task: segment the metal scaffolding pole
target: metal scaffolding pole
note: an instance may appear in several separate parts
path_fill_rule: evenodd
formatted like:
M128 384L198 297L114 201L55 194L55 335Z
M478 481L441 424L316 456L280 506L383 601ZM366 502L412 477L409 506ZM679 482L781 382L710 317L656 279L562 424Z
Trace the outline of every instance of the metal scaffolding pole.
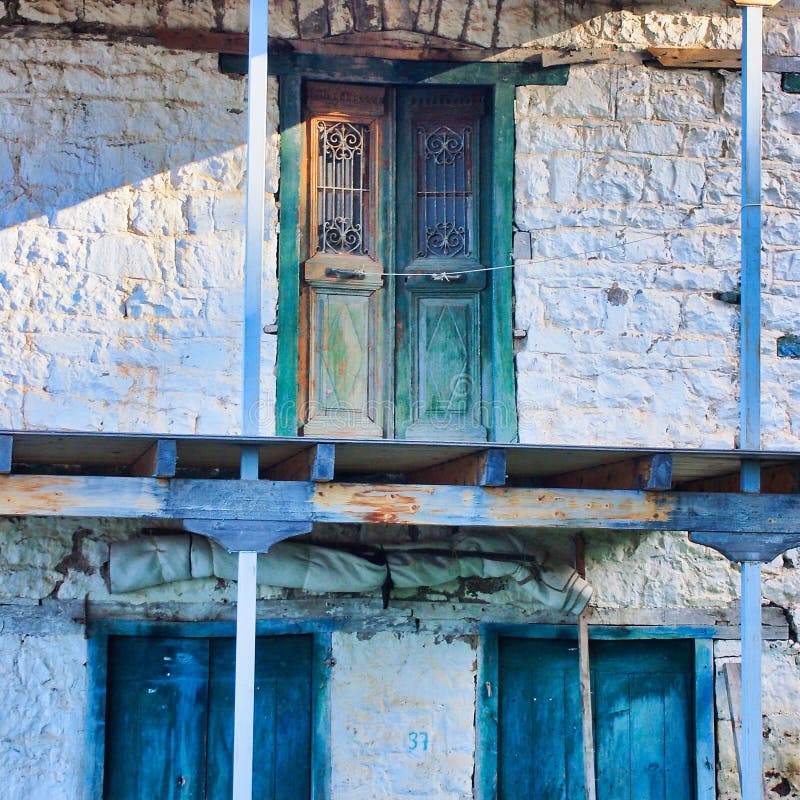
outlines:
M741 363L740 448L751 450L760 450L761 438L760 421L761 233L761 170L762 88L762 8L747 5L743 10L742 82L741 291ZM742 712L741 780L743 800L763 800L762 756L761 663L762 640L761 621L761 563L754 561L741 561ZM745 461L741 471L741 491L754 493L760 492L760 468L758 463Z
M246 184L246 224L244 280L242 430L244 436L258 436L260 417L260 371L262 318L261 309L261 279L264 243L264 211L268 54L268 0L250 0ZM256 597L257 593L257 552L240 552L238 563L233 763L233 800L252 800L255 648ZM243 447L241 456L240 477L244 480L258 480L258 448Z

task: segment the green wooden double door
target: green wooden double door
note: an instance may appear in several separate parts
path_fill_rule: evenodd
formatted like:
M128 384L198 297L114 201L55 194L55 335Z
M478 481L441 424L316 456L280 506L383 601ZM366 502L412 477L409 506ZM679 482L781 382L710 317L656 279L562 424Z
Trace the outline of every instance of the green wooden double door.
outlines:
M590 648L597 800L691 800L696 797L693 736L694 659L692 641L593 641ZM498 797L502 800L584 800L585 796L581 705L577 643L569 640L508 639L500 640L499 681Z
M232 789L232 764L235 642L228 638L112 637L109 642L105 741L104 796L105 800L230 800ZM258 637L256 651L253 800L302 800L310 797L311 724L311 671L312 643L310 635L286 637Z

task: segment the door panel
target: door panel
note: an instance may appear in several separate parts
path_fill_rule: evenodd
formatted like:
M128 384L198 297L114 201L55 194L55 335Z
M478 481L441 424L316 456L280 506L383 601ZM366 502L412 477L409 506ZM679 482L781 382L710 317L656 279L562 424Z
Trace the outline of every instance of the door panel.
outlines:
M344 281L338 285L315 280L308 286L309 308L309 340L316 344L310 351L309 370L309 404L304 433L308 435L343 435L381 437L383 432L379 417L376 353L375 345L378 338L379 286L352 285L356 281Z
M148 639L136 637L115 637L110 640L107 703L105 780L104 797L109 800L202 800L205 796L205 734L207 722L206 705L208 662L208 640L166 639Z
M231 795L234 712L235 643L234 639L113 637L109 641L109 672L107 691L105 781L105 800L229 800ZM256 647L253 800L302 800L310 797L311 731L311 672L312 636L258 637Z
M693 643L682 641L593 642L591 648L595 751L598 800L670 800L694 797L693 714ZM578 659L576 642L527 639L501 639L499 685L498 797L507 800L523 796L536 800L578 798L584 793Z
M294 800L310 796L310 695L311 637L258 637L256 649L253 778L253 800ZM230 800L232 787L233 709L234 702L235 644L234 639L216 639L211 642L211 677L209 691L208 800Z
M488 297L487 274L483 269L479 250L480 162L480 121L485 109L482 91L410 89L398 92L398 143L397 220L397 281L396 285L397 375L396 431L401 437L480 441L487 438L481 386L481 326Z

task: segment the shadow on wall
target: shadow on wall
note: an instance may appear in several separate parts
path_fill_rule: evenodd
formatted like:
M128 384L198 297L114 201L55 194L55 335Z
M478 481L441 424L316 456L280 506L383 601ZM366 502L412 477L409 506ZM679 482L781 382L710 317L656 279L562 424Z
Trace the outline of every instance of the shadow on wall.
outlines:
M366 0L354 4L354 11L338 2L329 1L312 3L275 3L273 33L277 37L312 39L364 31L409 31L421 34L431 34L485 46L514 46L566 32L571 28L592 22L599 32L604 14L625 11L640 15L655 12L677 16L710 14L727 16L738 13L722 0L675 0L669 3L652 1L620 0L508 0L487 5L484 0L473 0L461 3L452 3L442 0L421 3L417 0L391 0L385 3Z

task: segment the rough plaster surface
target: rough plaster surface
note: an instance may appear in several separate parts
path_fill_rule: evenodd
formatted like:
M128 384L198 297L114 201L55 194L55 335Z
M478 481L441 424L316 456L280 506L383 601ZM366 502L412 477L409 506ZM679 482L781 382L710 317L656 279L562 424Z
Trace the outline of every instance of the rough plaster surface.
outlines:
M394 0L273 0L270 4L270 32L273 37L313 39L369 31L409 31L436 36L479 46L591 47L608 45L629 49L663 46L734 48L741 40L741 14L721 0L675 0L667 5L656 1L631 3L625 10L612 0L583 0L579 2L531 3L525 0ZM111 26L131 30L161 27L206 30L243 31L247 28L247 3L240 0L120 0L4 0L7 11L18 22ZM786 0L778 7L767 11L765 29L767 51L776 54L797 54L800 40L796 25L800 8L795 0Z
M86 642L82 635L58 636L35 636L0 634L0 672L3 676L3 711L0 715L0 770L3 776L3 795L10 800L75 800L82 797L86 702Z
M134 45L0 40L0 323L7 332L0 346L0 427L229 433L239 428L240 265L242 256L244 81L219 75L214 58ZM516 326L529 330L517 360L521 437L526 441L612 444L732 446L736 435L737 310L711 296L736 285L739 81L734 74L574 66L568 86L518 89L515 221L531 235L532 257L516 262ZM336 633L332 651L333 799L413 796L449 800L472 797L476 644L469 636L381 631L375 596L360 611L372 634ZM739 46L740 16L721 1L638 4L636 12L609 10L610 2L568 3L549 13L526 0L371 2L285 0L271 4L273 35L289 37L402 28L483 45ZM0 715L0 761L12 798L78 798L83 770L86 644L81 636L0 631L0 662L13 712ZM800 199L793 167L800 157L800 98L783 93L772 75L766 77L765 123L764 418L765 446L796 447L800 439L798 362L775 358L775 337L798 330ZM729 605L738 595L738 571L677 534L588 536L586 569L602 608L692 608ZM0 603L21 607L50 599L108 601L104 567L108 541L136 534L136 524L54 520L0 521ZM59 2L19 0L18 14L37 23L84 22L131 28L161 26L243 30L247 4L228 2ZM778 642L765 645L765 760L770 796L800 798L800 677L796 643ZM471 627L484 606L504 606L510 621L525 619L513 593L502 587L452 585L405 601L433 601L445 612L455 601L472 603ZM233 602L236 587L208 579L161 587L124 598L131 606ZM277 165L275 83L270 85L265 322L274 317ZM800 560L793 552L764 568L763 598L786 609L796 632L800 600ZM766 16L766 50L783 56L800 53L800 0L786 0ZM735 762L724 696L717 680L719 800L737 799ZM264 337L264 433L271 431L274 338ZM300 603L308 598L260 586L259 597ZM716 665L738 656L737 643L717 642ZM409 732L429 732L429 751L410 751Z
M332 799L337 800L414 797L436 800L471 799L475 743L474 719L481 618L486 610L503 609L504 622L525 622L527 610L507 588L449 585L396 600L403 608L382 612L378 596L351 600L348 629L333 634L331 653ZM13 713L0 716L0 756L19 798L51 796L76 799L83 768L86 646L78 624L69 621L70 636L34 622L36 604L89 600L89 609L111 601L128 603L131 613L181 605L230 606L235 600L235 584L213 580L186 581L122 596L109 596L105 575L109 542L135 536L141 526L135 522L54 519L0 520L0 607L17 608L16 623L0 634L0 664L10 678L9 694L23 711L21 726ZM688 542L685 534L585 534L587 576L595 588L595 604L602 608L691 609L730 606L738 597L739 572L722 557ZM790 786L789 798L800 798L800 651L794 641L764 644L765 769L773 786ZM764 600L786 608L796 630L800 571L797 553L793 551L764 567ZM735 757L720 674L717 678L719 798L737 798ZM380 526L365 526L347 531L327 527L316 532L321 537L381 542L410 534ZM281 601L287 609L315 598L261 585L259 598ZM741 656L738 641L719 641L714 646L718 674L724 661ZM315 619L337 606L334 596L316 598ZM428 750L412 747L414 733L428 733ZM573 545L565 539L559 546L567 554ZM28 634L19 630L29 618Z
M738 307L713 298L738 286L738 254L740 79L737 74L690 71L672 72L620 66L573 67L566 87L520 87L517 92L516 226L531 238L530 258L517 258L515 270L516 326L529 332L517 356L518 404L521 440L530 442L676 445L731 448L738 436ZM780 90L778 75L765 75L764 250L762 334L763 443L767 447L796 447L800 439L798 361L776 358L776 340L797 324L800 223L800 197L791 166L800 156L800 99Z
M245 81L220 75L213 56L178 54L143 47L109 47L100 43L0 42L0 320L6 334L0 348L1 427L203 433L239 431L240 358L244 196ZM268 235L265 249L263 305L265 322L275 318L275 201L269 193L266 208ZM271 430L275 337L263 337L264 395L263 433ZM277 191L276 108L272 101L268 121L268 192Z

